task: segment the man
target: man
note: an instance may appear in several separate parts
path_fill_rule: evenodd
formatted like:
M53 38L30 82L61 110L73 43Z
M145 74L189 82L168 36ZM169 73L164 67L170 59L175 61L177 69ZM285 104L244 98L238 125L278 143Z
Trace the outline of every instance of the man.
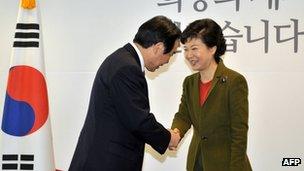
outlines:
M153 72L161 65L168 63L169 59L176 51L179 45L179 39L181 32L175 24L170 20L163 16L156 16L141 25L132 43L129 43L108 56L100 67L94 80L88 112L69 170L74 171L140 171L142 167L145 143L149 144L158 152L163 154L167 148L174 149L177 145L180 139L179 135L170 130L165 129L161 124L157 122L153 114L150 113L147 84L144 73L144 66L148 70Z

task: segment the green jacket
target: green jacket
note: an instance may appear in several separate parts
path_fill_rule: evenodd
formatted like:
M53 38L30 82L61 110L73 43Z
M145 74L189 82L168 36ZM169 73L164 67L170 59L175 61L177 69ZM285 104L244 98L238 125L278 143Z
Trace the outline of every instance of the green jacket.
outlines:
M199 106L199 88L200 74L198 73L193 74L185 78L183 85L183 92L178 112L176 113L171 127L180 129L182 138L192 125L194 130L188 153L187 162L187 171L193 171L194 166L197 153L201 153L202 157L203 171L252 171L246 152L247 144L248 120L248 87L245 78L240 74L232 70L225 67L221 60L216 70L208 96L203 106Z

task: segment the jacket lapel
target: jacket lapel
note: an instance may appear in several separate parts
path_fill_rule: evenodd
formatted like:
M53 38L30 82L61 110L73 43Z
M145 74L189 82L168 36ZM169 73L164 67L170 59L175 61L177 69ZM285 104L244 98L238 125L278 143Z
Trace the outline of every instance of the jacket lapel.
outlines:
M204 112L206 107L206 102L207 102L210 95L214 91L215 91L217 84L219 84L222 80L224 77L222 76L225 69L223 68L225 68L224 64L220 61L216 70L212 83L211 87L207 95L207 98L204 104L201 106L199 102L200 94L199 88L200 82L200 76L199 72L196 73L194 77L193 88L192 96L194 104L194 108L197 109L194 113L194 118L196 118L192 121L198 122L195 124L194 122L193 126L197 129L199 130L202 125L201 126L201 121L204 120L206 113Z
M223 71L225 67L222 61L223 60L221 60L218 65L213 79L211 87L207 95L207 97L206 102L210 94L214 89L215 87L219 82L226 81L225 79L228 79L223 76Z

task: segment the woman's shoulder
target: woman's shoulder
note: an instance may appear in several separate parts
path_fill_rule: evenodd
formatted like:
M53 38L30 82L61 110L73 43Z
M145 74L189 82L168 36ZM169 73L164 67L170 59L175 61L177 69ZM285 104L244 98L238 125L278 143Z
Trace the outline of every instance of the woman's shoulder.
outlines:
M199 78L199 72L195 72L197 73L194 73L185 77L184 82L186 81L190 82L195 80Z
M199 72L195 72L197 73L194 73L190 75L186 76L183 82L183 86L189 87L187 86L192 86L197 83L197 82L199 78Z
M226 67L225 68L223 71L223 74L226 75L232 79L233 79L237 78L246 80L244 76L239 72L233 69Z

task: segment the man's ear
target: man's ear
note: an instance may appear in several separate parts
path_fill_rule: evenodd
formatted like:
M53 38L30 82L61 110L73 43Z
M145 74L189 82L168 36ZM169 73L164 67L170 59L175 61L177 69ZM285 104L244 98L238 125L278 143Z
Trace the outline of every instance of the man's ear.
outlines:
M159 42L155 44L154 45L154 53L157 54L163 54L165 49L164 44L163 42Z

